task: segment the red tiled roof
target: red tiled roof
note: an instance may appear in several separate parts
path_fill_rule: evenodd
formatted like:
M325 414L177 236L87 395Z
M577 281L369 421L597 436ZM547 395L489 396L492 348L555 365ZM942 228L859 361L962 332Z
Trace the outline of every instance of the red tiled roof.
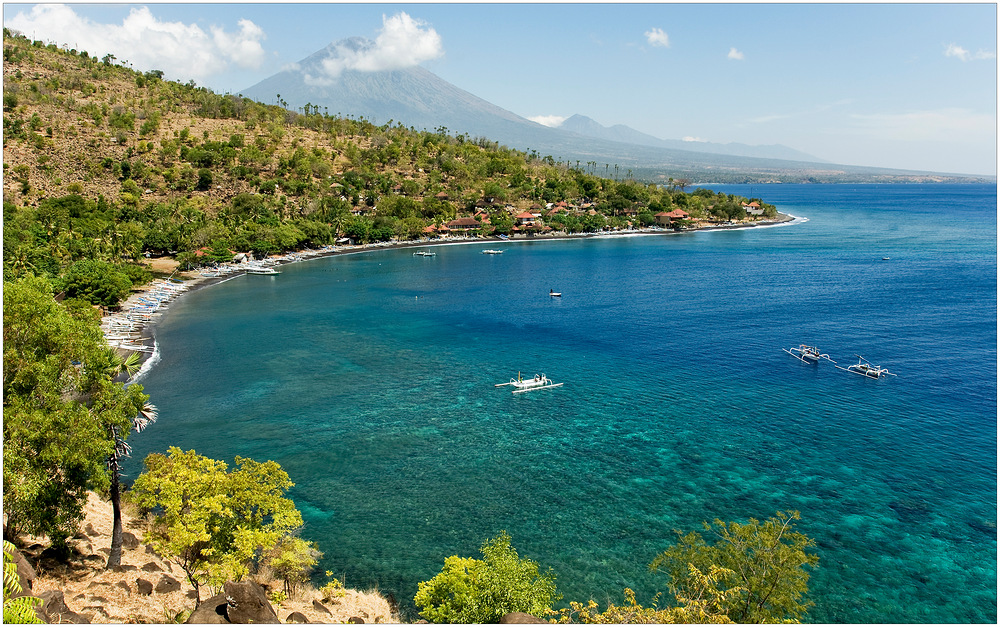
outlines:
M514 217L521 219L532 219L536 217L532 214L528 212L523 212Z

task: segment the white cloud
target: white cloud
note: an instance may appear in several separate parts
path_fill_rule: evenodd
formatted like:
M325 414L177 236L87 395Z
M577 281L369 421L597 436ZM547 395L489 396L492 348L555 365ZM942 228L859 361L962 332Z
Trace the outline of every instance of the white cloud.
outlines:
M968 50L953 43L947 46L944 53L946 57L955 57L964 62L972 60L986 60L996 58L996 53L981 50L973 54Z
M416 66L422 62L441 57L444 53L441 38L426 22L412 18L405 11L391 17L383 16L383 25L374 42L360 48L337 46L336 55L322 61L323 76L306 75L305 80L308 84L321 85L329 85L335 82L342 72L349 70L372 72L395 70Z
M35 5L28 14L20 12L5 22L5 26L34 38L85 51L94 56L114 55L119 62L127 61L137 70L161 69L167 78L181 80L202 80L225 71L232 65L253 69L261 66L265 56L261 42L265 37L264 31L250 20L240 19L238 32L228 32L219 26L212 26L209 34L194 24L161 21L146 7L133 8L121 24L100 24L80 16L68 5Z
M668 35L661 28L653 28L644 34L649 44L656 47L669 47L670 44Z
M682 141L689 142L694 142L707 143L709 140L697 137L689 136L682 137Z
M548 115L528 117L528 119L544 126L556 128L560 126L567 118L566 116Z
M749 122L757 124L761 124L790 118L793 116L790 114L774 114L770 115L760 116L755 118L751 118Z
M744 53L738 50L734 47L731 47L729 52L726 58L733 60L744 60Z

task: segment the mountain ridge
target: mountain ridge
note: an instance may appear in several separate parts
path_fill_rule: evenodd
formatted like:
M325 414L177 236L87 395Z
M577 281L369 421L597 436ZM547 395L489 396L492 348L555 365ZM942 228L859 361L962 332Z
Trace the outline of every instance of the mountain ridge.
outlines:
M360 117L377 124L396 123L419 130L445 129L451 133L484 138L502 145L568 163L590 164L593 171L601 164L614 164L660 183L677 176L712 182L851 182L934 181L983 177L829 163L786 147L749 147L738 144L718 144L659 139L624 126L604 127L582 114L576 121L580 128L551 128L510 112L450 83L420 66L373 72L344 69L333 79L318 82L314 77L326 75L326 66L347 67L343 54L362 51L374 44L358 37L335 42L301 60L297 65L275 74L239 92L243 96L265 103L275 103L279 94L281 103L292 110L308 106L334 114Z
M724 143L667 139L659 138L637 130L623 124L604 126L586 115L575 114L562 122L557 128L573 131L583 135L628 143L696 152L703 152L736 156L791 160L826 164L831 162L780 144L760 145L751 145L734 142Z

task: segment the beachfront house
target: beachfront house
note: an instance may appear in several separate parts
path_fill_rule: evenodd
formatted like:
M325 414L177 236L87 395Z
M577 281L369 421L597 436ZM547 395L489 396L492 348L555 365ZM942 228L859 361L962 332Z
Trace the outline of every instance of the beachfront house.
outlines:
M526 211L519 214L515 216L515 220L517 221L517 225L524 227L530 226L534 226L537 218L534 214Z
M675 209L669 212L661 212L654 215L655 218L658 225L665 227L671 226L674 220L685 220L689 218L689 214L687 212L680 209Z
M466 232L478 229L482 226L475 218L469 217L462 217L448 222L446 225L452 232Z
M747 204L743 204L742 207L748 215L759 216L764 214L764 210L757 201L753 201Z

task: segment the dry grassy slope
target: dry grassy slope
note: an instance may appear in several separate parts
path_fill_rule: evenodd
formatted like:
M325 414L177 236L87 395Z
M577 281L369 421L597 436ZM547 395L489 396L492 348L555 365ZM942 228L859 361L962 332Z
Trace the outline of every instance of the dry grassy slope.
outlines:
M68 607L73 611L88 616L94 623L172 623L178 615L194 608L193 591L178 566L147 551L144 544L133 550L123 550L122 563L126 570L118 572L104 570L110 548L112 524L111 504L91 493L85 511L86 518L81 526L81 531L69 544L75 551L75 558L68 564L40 568L32 590L35 595L48 590L62 590ZM312 586L306 586L291 599L279 605L272 604L282 622L293 612L300 612L314 623L343 623L352 617L360 617L367 623L397 623L400 619L391 612L389 602L375 591L364 592L348 589L342 599L322 603L330 610L330 615L314 607L313 602L322 596ZM164 594L154 592L147 597L138 593L135 579L142 578L155 586L165 574L181 582L181 590ZM146 521L130 516L126 506L123 528L141 539ZM28 538L25 554L29 559L40 552L46 543L42 538ZM264 577L258 581L273 590L281 590L281 583ZM211 595L206 588L201 593L203 600Z
M262 178L275 172L278 156L290 154L299 146L309 149L318 148L332 156L332 172L341 173L348 167L346 159L339 155L335 145L337 138L293 125L284 125L283 137L276 140L264 123L250 129L245 121L233 119L211 119L195 116L193 105L181 103L177 112L165 106L160 97L168 88L153 81L143 88L137 86L134 72L112 65L108 77L93 78L92 67L84 66L82 59L46 49L31 48L33 59L25 58L13 63L4 62L3 72L5 87L19 92L18 107L11 113L27 121L36 113L42 121L37 133L45 138L39 148L30 141L4 139L4 199L22 204L36 204L41 198L66 195L76 189L86 198L96 199L99 194L112 201L118 201L122 182L100 164L106 156L119 163L133 149L132 160L141 159L152 169L161 171L169 165L182 165L175 153L172 163L165 164L159 153L162 140L175 140L182 129L188 129L194 144L201 144L206 131L211 141L228 141L232 134L243 134L247 145L252 144L258 135L266 137L273 152L271 160L262 173ZM153 174L141 202L166 201L176 197L201 198L203 208L210 210L226 203L237 193L253 191L247 183L223 174L216 168L212 189L204 192L171 191L161 175ZM143 120L139 117L123 146L114 137L120 131L110 128L107 116L99 126L82 110L89 102L112 110L117 106L141 115L142 110L158 110L162 116L158 131L141 137L138 132ZM29 194L21 195L21 177L15 175L15 167L28 166ZM405 177L421 177L414 169L401 165L393 168ZM339 138L366 147L369 140L363 137ZM147 153L139 150L143 141L153 145ZM88 95L80 88L89 85L98 88ZM34 84L45 99L31 92ZM51 79L58 79L59 87L52 87ZM50 138L45 132L50 126L53 132Z

